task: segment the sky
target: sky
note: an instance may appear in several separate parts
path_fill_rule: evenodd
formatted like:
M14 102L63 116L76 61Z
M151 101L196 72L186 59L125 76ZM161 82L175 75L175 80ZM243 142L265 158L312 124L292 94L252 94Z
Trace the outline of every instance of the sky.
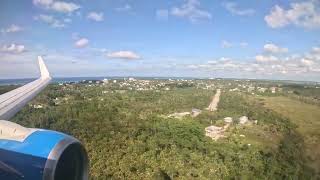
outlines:
M53 77L123 76L190 77L280 79L320 81L320 0L309 0L305 1L271 0L266 1L246 0L227 1L215 0L104 0L79 0L75 1L63 0L0 0L0 79L38 77L39 73L37 62L37 56L41 55L46 63Z

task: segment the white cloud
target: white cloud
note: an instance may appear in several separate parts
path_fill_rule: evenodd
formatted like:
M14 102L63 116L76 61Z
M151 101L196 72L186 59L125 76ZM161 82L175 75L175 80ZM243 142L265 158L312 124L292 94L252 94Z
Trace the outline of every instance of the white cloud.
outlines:
M87 46L89 44L89 40L86 38L82 38L78 40L77 40L74 45L78 48L82 48Z
M286 10L278 5L274 6L271 10L270 14L269 14L264 18L268 25L273 28L279 28L287 26L287 25L292 24L300 27L311 28L319 28L320 26L320 7L318 2L316 1L306 1L308 2L291 3L290 5L290 9Z
M231 62L232 61L231 58L225 57L221 57L219 60L219 62Z
M48 52L50 51L41 52L41 54L49 54L43 59L47 60L49 67L53 74L61 76L77 76L84 73L89 76L95 75L99 72L103 77L107 67L109 73L113 69L112 75L124 76L123 72L128 72L131 77L133 74L146 75L145 73L150 71L156 75L162 74L165 75L205 77L225 77L248 78L284 79L309 80L315 80L320 81L320 59L315 59L317 58L319 47L314 47L308 52L298 55L294 54L286 56L279 56L277 61L265 63L258 62L253 58L250 60L238 59L231 59L227 57L223 57L202 63L185 63L186 61L177 64L176 58L169 58L176 63L168 63L161 58L155 64L144 62L143 66L139 63L133 66L119 67L114 67L105 66L101 64L91 65L85 60L89 57L85 54L79 54L78 50L72 57L62 52ZM9 53L2 53L0 57L0 77L30 77L31 74L34 77L38 76L37 66L33 58L40 52L31 51L27 51L21 54ZM109 55L114 55L117 53L102 49L96 49L95 52L100 54L110 52ZM115 58L126 59L124 53L119 53ZM63 68L60 64L64 64ZM74 71L70 71L72 67ZM19 72L15 71L19 68Z
M284 53L288 52L288 48L283 48L271 43L267 44L265 44L264 47L264 51L268 53L278 54L279 53Z
M68 18L66 18L62 20L66 23L71 23L72 21L72 19Z
M53 2L53 0L33 0L33 4L39 6L49 7Z
M211 64L217 64L219 62L215 60L211 60L206 63Z
M46 9L52 10L57 12L66 13L72 13L72 12L77 10L80 9L80 6L74 3L70 2L59 1L49 0L33 0L33 4L39 7Z
M70 13L80 8L81 7L77 5L77 4L65 2L59 1L55 2L54 2L51 7L53 10L64 13Z
M271 10L271 13L264 18L268 25L273 28L277 28L285 26L289 24L288 19L286 17L286 12L282 8L277 5Z
M136 59L140 59L141 57L137 54L135 52L129 51L115 51L117 52L112 52L107 54L108 59L109 58L122 59L132 60Z
M65 21L63 22L57 19L50 15L47 15L41 14L39 15L34 17L34 19L45 23L49 25L54 28L62 28L66 26L66 24L64 24L72 21L67 21L63 20Z
M302 58L301 61L302 64L308 66L312 66L314 63L314 61L308 59Z
M280 47L274 44L270 43L266 44L265 44L263 48L264 52L265 53L255 56L255 61L258 63L277 63L275 62L280 61L279 57L275 56L281 54L289 52L287 48ZM287 60L291 59L291 57L290 57L286 57L288 58L283 58Z
M186 67L192 69L198 69L199 67L199 65L189 64L191 65L187 65Z
M320 54L320 47L313 47L312 50L313 51L311 52L318 53Z
M217 71L234 70L242 67L243 65L242 63L236 62L229 58L223 57L218 60L216 60L208 61L207 64L193 64L186 67L188 68L195 69L199 69L199 70L203 69L209 71Z
M274 56L269 56L261 55L257 55L255 58L256 61L261 63L265 63L278 61L278 58Z
M5 29L1 29L1 32L4 33L10 33L19 32L23 30L23 28L17 25L13 24L12 25Z
M81 75L87 76L91 76L96 75L99 70L100 73L103 72L109 67L103 66L102 68L100 64L90 63L85 55L78 51L74 53L61 51L50 49L46 49L45 47L39 48L39 49L35 47L35 49L31 49L23 53L19 54L7 53L3 53L0 57L0 77L5 78L21 78L38 77L39 75L38 65L36 59L39 54L41 54L48 67L50 71L53 76L65 76L73 77ZM69 70L72 69L72 71Z
M103 21L104 19L104 17L102 16L104 16L102 12L98 13L99 12L90 12L87 16L88 19L99 22L99 21Z
M35 17L36 20L39 20L47 23L51 23L55 21L56 20L52 17L54 16L40 14L40 15Z
M133 8L128 4L125 4L125 6L117 8L115 10L120 12L129 11Z
M238 4L234 2L227 2L229 3L224 3L223 6L231 13L235 15L245 16L246 15L251 15L255 13L256 12L252 9L240 9L238 8Z
M207 11L203 10L199 8L200 4L201 3L197 0L186 0L186 2L180 7L175 7L171 9L171 15L184 18L188 18L191 22L196 22L203 19L206 20L211 19L212 17L212 15Z
M166 9L160 9L156 11L156 15L157 19L163 20L167 20L169 15L169 11Z
M244 48L248 46L249 44L246 42L239 42L241 43L235 42L231 42L226 40L222 40L221 43L221 47L224 48L228 48L237 47Z
M318 48L316 47L315 47L310 50L310 52L306 53L303 55L298 55L294 54L286 57L277 57L269 55L260 55L256 56L256 61L261 64L259 64L260 66L266 68L264 69L269 69L269 72L276 73L289 74L293 75L294 74L299 74L304 73L302 74L306 75L314 73L318 73L320 69L320 59L318 55L318 54L313 50Z
M248 60L248 61L239 60L239 61L228 58L223 57L217 60L208 61L207 63L203 64L184 64L183 67L190 69L198 74L206 73L210 75L214 72L214 74L220 74L227 77L229 76L238 77L243 75L247 75L247 77L251 78L255 77L276 79L280 78L297 79L304 79L310 77L314 78L319 80L320 65L320 61L313 59L308 59L304 56L300 56L292 55L287 57L281 58L273 56L263 55L258 55L255 57L255 61Z
M226 48L230 48L234 45L232 43L225 40L224 39L221 43L221 47Z
M207 62L207 63L211 65L224 64L231 63L232 61L232 59L227 57L222 57L217 60L211 60Z
M249 44L246 42L242 42L238 44L241 45L239 46L243 48L248 46Z
M311 51L305 54L304 57L307 59L313 59L311 60L316 61L320 63L320 48L318 47L313 47Z
M1 49L0 50L1 52L8 53L18 54L24 52L26 50L24 45L15 44L11 44L9 45L3 45Z

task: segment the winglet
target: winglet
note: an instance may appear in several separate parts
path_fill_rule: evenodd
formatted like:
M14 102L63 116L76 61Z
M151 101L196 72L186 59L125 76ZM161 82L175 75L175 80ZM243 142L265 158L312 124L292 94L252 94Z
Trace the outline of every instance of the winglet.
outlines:
M41 79L47 79L47 78L51 79L49 72L41 56L38 56L39 65L41 74Z
M39 55L38 58L41 75L41 77L25 85L13 90L0 95L0 119L5 120L7 120L14 116L18 111L22 109L24 105L25 105L30 101L46 87L50 82L52 78L51 78L49 73L41 57ZM1 163L0 165L0 175L1 173ZM1 122L0 125L1 127ZM1 131L0 134L1 136Z

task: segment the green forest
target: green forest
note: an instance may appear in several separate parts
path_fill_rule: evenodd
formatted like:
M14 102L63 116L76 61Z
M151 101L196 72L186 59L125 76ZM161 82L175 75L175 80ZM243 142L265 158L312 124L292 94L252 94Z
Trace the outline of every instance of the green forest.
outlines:
M62 88L56 84L52 84L29 104L43 104L43 109L36 109L31 105L27 106L14 117L13 121L27 127L50 129L67 133L79 139L85 145L90 161L90 179L97 179L311 179L317 177L314 170L307 163L302 135L297 130L297 125L293 123L286 117L264 106L264 101L244 93L223 90L217 111L213 112L205 110L216 90L208 90L191 87L180 87L165 91L132 91L118 92L108 88L106 93L106 87L100 86L88 86L80 84ZM221 124L224 117L231 117L235 119L226 133L226 137L215 141L205 135L204 129L208 126ZM176 112L190 111L193 107L204 111L197 117L186 116L180 119L166 117L167 115ZM246 116L251 120L257 120L257 124L241 125L236 120L241 116Z

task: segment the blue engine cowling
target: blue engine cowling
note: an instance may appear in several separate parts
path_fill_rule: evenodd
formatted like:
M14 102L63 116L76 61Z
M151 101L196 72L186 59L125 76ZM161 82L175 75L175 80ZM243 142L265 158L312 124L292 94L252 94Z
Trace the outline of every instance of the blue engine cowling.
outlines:
M22 141L23 142L10 139L0 139L0 180L15 180L19 179L30 180L62 180L64 179L69 180L88 179L88 159L87 154L82 144L76 139L68 135L54 131L36 129L31 133Z

